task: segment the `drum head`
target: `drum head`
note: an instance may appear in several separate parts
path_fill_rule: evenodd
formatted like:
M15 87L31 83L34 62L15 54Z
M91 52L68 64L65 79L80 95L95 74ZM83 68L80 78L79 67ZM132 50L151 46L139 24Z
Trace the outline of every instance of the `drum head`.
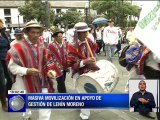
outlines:
M77 84L76 88L79 93L104 93L104 88L102 88L99 84L99 83L89 76L84 75L80 77L77 79Z

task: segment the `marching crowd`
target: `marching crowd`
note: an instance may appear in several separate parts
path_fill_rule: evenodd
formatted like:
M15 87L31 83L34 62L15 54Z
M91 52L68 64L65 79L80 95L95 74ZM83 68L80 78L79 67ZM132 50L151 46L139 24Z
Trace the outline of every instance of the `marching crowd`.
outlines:
M53 81L57 80L57 91L60 93L66 93L67 91L65 84L66 74L67 72L72 71L72 77L74 82L74 86L76 86L76 80L80 75L88 72L91 70L98 70L99 68L96 64L95 59L97 55L101 54L102 48L108 60L112 62L112 58L117 53L121 58L120 51L124 52L126 65L124 66L129 72L129 78L141 78L141 77L149 79L160 79L160 59L149 50L144 44L137 39L128 41L132 35L132 27L128 32L126 36L126 40L129 45L125 51L121 49L121 44L123 41L123 36L121 29L118 27L114 27L114 21L108 21L108 25L103 27L96 25L88 27L87 23L81 22L77 23L68 25L68 31L63 31L57 27L53 25L47 32L37 21L31 21L26 24L23 30L16 28L14 33L15 37L14 41L10 42L5 32L5 28L1 19L0 21L0 98L2 105L2 110L8 112L7 102L6 97L7 99L8 90L25 90L29 93L52 93L56 90L53 87ZM47 109L43 110L39 109L39 120L50 120L51 110ZM80 115L81 119L85 120L89 119L90 114L90 110L86 109L81 109ZM31 112L32 111L28 110L22 116L27 119L30 118ZM159 113L157 113L158 118L159 120ZM120 63L122 61L119 59ZM127 90L128 83L126 87Z

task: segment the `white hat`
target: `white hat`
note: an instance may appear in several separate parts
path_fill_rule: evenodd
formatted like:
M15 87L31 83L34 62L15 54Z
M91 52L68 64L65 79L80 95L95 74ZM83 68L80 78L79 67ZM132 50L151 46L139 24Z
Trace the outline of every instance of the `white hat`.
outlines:
M80 22L76 23L74 27L77 32L83 32L88 31L92 28L89 28L87 24L84 22Z
M39 28L43 30L45 29L36 21L30 20L32 21L27 22L23 30L25 33L26 31L26 29L29 28L34 27Z

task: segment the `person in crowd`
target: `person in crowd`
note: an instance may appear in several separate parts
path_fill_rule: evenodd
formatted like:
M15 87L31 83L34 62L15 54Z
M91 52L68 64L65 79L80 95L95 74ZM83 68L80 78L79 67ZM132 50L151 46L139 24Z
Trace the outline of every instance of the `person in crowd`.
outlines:
M87 38L88 36L89 40L90 38L92 42L95 42L94 33L94 26L93 25L89 25L90 29L91 28L88 32Z
M131 26L127 32L126 37L126 41L127 43L131 42L131 39L130 39L133 34L133 30L134 30Z
M50 70L51 71L47 71L46 56L46 48L42 39L40 39L40 35L42 34L43 28L38 22L34 21L29 21L25 26L23 30L26 35L26 38L20 42L14 44L8 52L10 59L8 66L8 67L12 74L16 75L16 80L12 87L12 90L26 90L27 93L43 93L54 92L52 81L47 77L49 77L53 79L55 76L55 72ZM40 109L39 112L39 120L50 120L51 110L46 109L44 110ZM32 111L28 110L21 116L25 119L29 119L31 115L31 112Z
M102 26L101 29L102 33L101 31L102 39L102 45L103 51L106 57L105 47L105 44L103 38L103 33L105 26Z
M105 26L103 33L103 40L105 44L106 54L108 58L108 60L112 62L112 57L114 56L114 52L116 48L117 43L118 45L118 40L119 36L118 35L118 31L114 26L114 21L110 20L108 24L110 25L106 27Z
M5 79L3 68L0 60L0 99L2 106L2 110L6 112L8 111L8 107L7 104L5 90L6 92Z
M6 36L4 24L2 20L0 18L0 59L2 67L2 69L4 73L6 84L6 92L5 94L7 95L3 95L3 97L6 96L6 98L8 94L8 90L10 90L12 86L12 80L10 75L8 71L5 59L7 55L7 52L10 48L10 42L7 36Z
M11 42L11 36L10 33L11 35L11 30L9 28L5 28L5 33L9 41Z
M43 31L43 35L42 35L44 39L44 42L46 46L51 42L51 30L50 29L46 29Z
M118 56L119 56L119 52L121 49L122 36L122 32L120 28L121 27L117 27L118 33L118 44L116 46L117 49L116 50L114 53L115 56L118 52Z
M155 108L156 104L155 106L155 102L153 94L147 91L146 90L146 82L143 80L142 79L139 83L138 88L139 86L139 91L134 93L130 101L130 106L133 107L134 107L134 112L145 113L147 113L152 112L152 108Z
M72 23L68 25L68 30L66 32L66 39L68 43L69 43L73 42L74 36L74 23Z
M98 27L97 25L96 30L96 42L98 46L98 48L96 52L98 54L100 54L100 50L101 52L103 42L102 41L102 32L99 25Z
M63 34L63 31L58 28L55 28L53 32L53 35L52 35L54 39L54 41L48 45L47 63L48 69L48 70L52 70L56 71L57 75L57 88L59 93L66 93L65 78L66 80L66 72L68 71L67 60L67 46L68 46L66 41L62 38Z
M87 37L87 33L90 29L87 24L83 22L80 22L75 24L75 33L74 42L68 45L68 63L70 68L71 66L72 71L72 75L74 83L75 88L76 86L76 79L77 79L79 75L89 72L91 70L96 70L99 68L95 65L95 61L94 56L91 55L93 52L93 55L95 55L95 50L96 52L97 47L96 43L94 43L88 38ZM90 115L90 110L86 109L81 109L80 117L84 120L88 120ZM92 53L90 53L86 42L88 42L89 45L92 52Z
M15 35L15 40L10 43L11 48L15 43L16 43L21 41L24 40L24 34L22 30L18 28L16 28L15 30L14 37Z

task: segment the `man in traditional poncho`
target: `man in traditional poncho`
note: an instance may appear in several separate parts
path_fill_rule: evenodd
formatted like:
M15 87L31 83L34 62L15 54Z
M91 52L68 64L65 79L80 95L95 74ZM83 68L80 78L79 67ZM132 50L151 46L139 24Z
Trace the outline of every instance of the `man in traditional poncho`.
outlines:
M47 64L48 70L52 70L56 71L57 83L57 88L59 93L66 93L65 78L66 80L66 72L68 71L67 64L67 42L62 38L63 36L63 31L57 28L56 27L53 31L53 35L52 35L54 38L53 42L48 45L48 47L47 52L48 50L47 59Z
M16 79L15 82L12 87L13 90L26 90L26 92L31 93L41 93L41 92L45 93L49 92L53 92L52 80L51 82L47 75L53 79L54 75L52 75L53 71L47 71L46 60L46 49L44 45L43 40L39 38L41 34L43 29L38 23L34 21L29 21L26 25L24 29L24 33L25 33L27 37L25 39L18 43L14 44L8 53L10 57L10 61L9 62L8 67L12 74L16 75ZM39 120L50 120L51 110L39 110ZM23 114L23 118L28 119L30 118L31 112L30 110L27 110L27 112Z
M87 24L83 22L78 22L80 23L75 24L75 30L74 37L75 35L74 41L70 44L68 46L68 63L69 65L72 69L72 74L74 82L75 85L76 81L76 80L81 74L89 72L89 71L94 69L95 70L99 68L95 65L95 60L89 51L89 49L87 47L86 40L85 42L86 38L93 54L94 55L97 48L97 45L94 43L88 38L87 37L87 31L91 30L88 28ZM86 109L81 109L81 111L80 116L82 120L86 120L89 119L90 114L90 110Z

